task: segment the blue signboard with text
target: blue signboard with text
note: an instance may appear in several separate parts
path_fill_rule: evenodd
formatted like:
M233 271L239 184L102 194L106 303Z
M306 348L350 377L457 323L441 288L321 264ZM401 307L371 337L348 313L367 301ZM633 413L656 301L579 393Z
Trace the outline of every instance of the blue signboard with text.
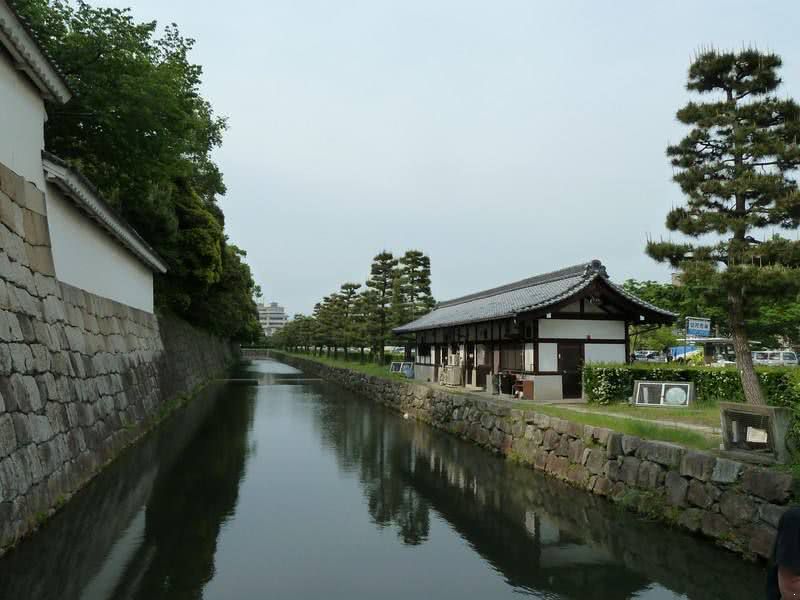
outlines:
M687 336L702 337L709 337L711 333L711 322L709 318L687 317L686 322L686 332Z

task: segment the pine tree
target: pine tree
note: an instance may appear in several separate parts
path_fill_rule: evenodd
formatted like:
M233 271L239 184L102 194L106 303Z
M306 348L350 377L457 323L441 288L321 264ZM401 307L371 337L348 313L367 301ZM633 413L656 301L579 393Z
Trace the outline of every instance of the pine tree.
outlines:
M408 250L399 261L403 289L410 312L409 320L414 320L431 311L435 304L431 291L431 271L430 258L418 250Z
M782 82L777 73L783 62L777 55L747 49L737 53L706 50L698 56L689 69L687 90L714 96L711 101L688 104L677 113L678 120L692 129L679 144L668 147L667 154L676 170L674 178L687 198L685 205L668 212L666 228L695 238L713 235L716 239L706 244L694 243L648 242L647 251L652 258L682 269L684 283L703 287L708 297L727 305L730 329L746 400L753 404L765 404L765 399L753 366L748 340L748 320L754 317L765 299L796 295L800 289L800 243L775 236L760 242L751 235L769 227L796 229L800 223L800 194L791 173L800 165L800 108L792 99L780 99L773 94Z
M340 332L344 353L345 359L347 359L349 354L349 349L356 335L356 326L354 320L354 314L359 296L357 291L361 288L361 284L349 282L342 285L338 294L339 300L338 309L340 313L339 321L340 323Z
M398 261L391 252L383 251L374 257L371 267L369 279L366 284L372 293L368 295L370 317L372 321L372 344L380 363L383 364L385 352L384 347L389 336L390 316L390 311L393 287L397 272Z

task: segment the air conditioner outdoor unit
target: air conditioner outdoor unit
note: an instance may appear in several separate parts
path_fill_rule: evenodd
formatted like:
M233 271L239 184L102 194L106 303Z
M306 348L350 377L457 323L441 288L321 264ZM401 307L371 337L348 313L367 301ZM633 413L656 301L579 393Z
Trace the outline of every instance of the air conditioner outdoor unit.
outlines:
M463 374L460 366L452 365L441 367L439 377L439 382L441 385L454 386L463 386Z

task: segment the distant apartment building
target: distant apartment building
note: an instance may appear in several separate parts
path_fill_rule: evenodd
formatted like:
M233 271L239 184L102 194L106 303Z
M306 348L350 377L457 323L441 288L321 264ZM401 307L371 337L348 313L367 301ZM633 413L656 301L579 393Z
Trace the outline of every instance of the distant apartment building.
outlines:
M265 336L269 337L282 329L288 321L284 308L275 302L272 302L266 305L262 304L258 305L259 320Z

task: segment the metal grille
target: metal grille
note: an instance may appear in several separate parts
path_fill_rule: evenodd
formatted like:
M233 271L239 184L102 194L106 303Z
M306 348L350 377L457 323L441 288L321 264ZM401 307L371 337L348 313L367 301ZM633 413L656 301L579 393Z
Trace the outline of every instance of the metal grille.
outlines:
M730 411L726 412L725 425L728 439L732 449L767 452L774 453L774 442L772 438L770 417L766 415L759 415L741 412Z

